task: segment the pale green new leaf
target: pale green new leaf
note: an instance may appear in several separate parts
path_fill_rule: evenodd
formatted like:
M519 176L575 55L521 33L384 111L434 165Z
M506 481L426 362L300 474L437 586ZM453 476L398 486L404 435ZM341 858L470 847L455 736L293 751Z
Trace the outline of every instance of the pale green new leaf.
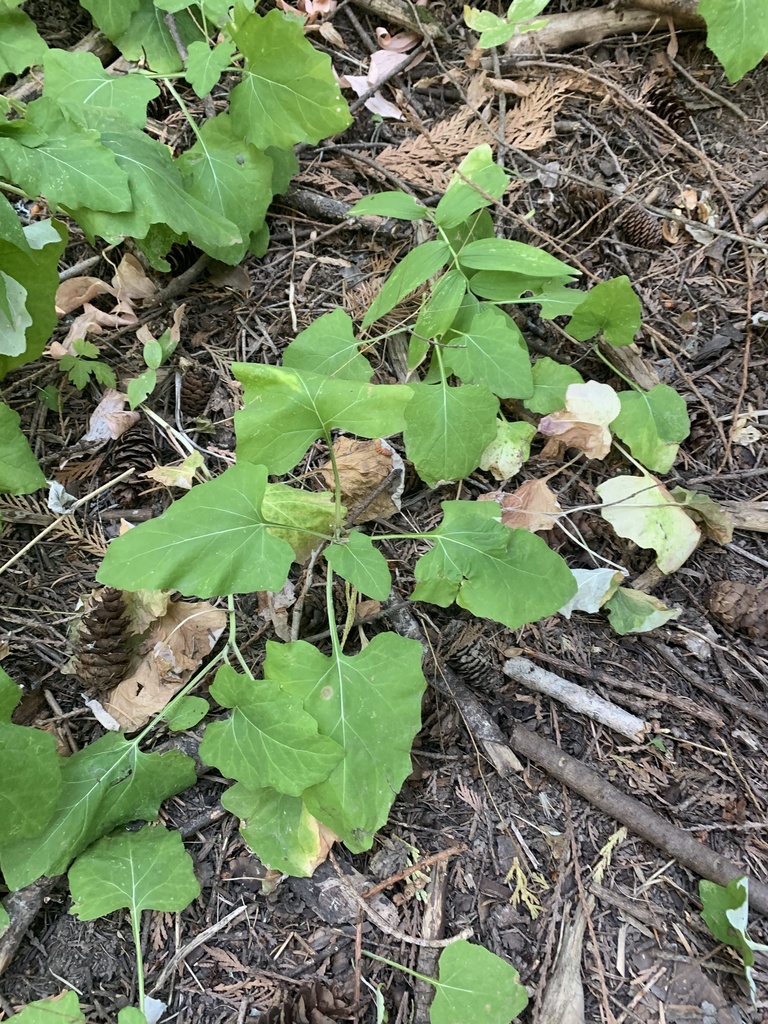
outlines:
M239 263L247 253L251 234L263 225L267 209L272 199L272 177L273 167L271 159L251 144L245 142L235 129L230 114L222 113L203 122L199 130L194 145L178 159L177 166L188 178L187 189L189 194L222 220L236 225L241 238L241 242L222 245L207 245L206 252L214 258L231 265Z
M233 89L230 100L231 116L244 137L263 150L270 147L287 148L301 142L314 144L347 128L351 122L348 108L332 72L330 58L316 50L304 35L299 21L275 9L264 16L255 13L247 14L232 27L233 39L246 60L242 82Z
M123 823L137 819L154 820L164 799L194 784L196 777L193 760L175 750L163 755L141 753L134 742L129 742L121 735L109 733L64 760L62 768L62 790L53 816L41 836L0 846L0 866L8 886L14 890L29 884L43 875L53 876L65 871L72 860L96 839Z
M612 432L628 445L633 456L652 472L665 473L671 469L677 454L679 443L687 437L690 431L690 424L685 401L676 390L665 384L657 384L649 392L629 391L620 393L621 413L611 423Z
M575 309L567 329L569 334L577 340L586 340L601 332L607 343L615 347L632 344L634 337L641 325L641 307L639 298L633 289L628 277L623 276L595 285Z
M512 629L554 613L576 593L577 584L567 564L540 537L522 528L510 529L498 521L499 510L494 502L442 502L444 520L426 538L434 544L433 549L416 562L415 575L418 583L410 599L425 601L445 607L454 602L478 616L493 619Z
M306 560L322 538L329 538L333 532L336 510L333 495L328 492L305 491L289 485L268 483L263 497L262 514L270 524L270 533L291 545L296 563ZM342 504L340 511L342 517L346 515L346 509Z
M349 217L378 216L410 221L419 220L425 218L429 212L427 208L410 195L401 191L390 191L366 196L356 202L347 213Z
M408 457L413 463L420 477L431 486L442 480L462 479L478 467L483 451L496 434L496 417L499 406L498 401L487 388L473 385L450 388L444 380L434 385L420 383L412 385L413 398L405 410L405 427L403 434Z
M355 338L353 321L343 309L337 308L313 321L309 327L299 333L283 352L283 366L329 377L368 383L373 378L373 367L359 351L360 342Z
M471 215L482 208L487 207L502 196L510 181L510 176L496 162L489 144L485 144L475 148L465 157L452 177L444 195L439 202L435 211L435 223L444 230L454 228L468 220Z
M325 549L324 554L327 562L336 573L353 586L361 593L376 600L385 601L391 592L392 581L386 558L373 544L370 537L355 530L349 536L346 543L334 543Z
M505 481L516 475L530 456L531 442L537 431L535 426L523 421L508 422L501 417L497 421L497 434L483 452L480 462L480 468L491 472L496 480Z
M46 480L20 427L20 416L4 403L0 403L0 493L7 493L17 495L29 493L45 486Z
M219 80L222 73L230 64L236 48L232 42L224 41L211 48L206 41L197 40L189 45L185 73L185 77L199 98L206 97Z
M411 387L396 385L376 385L322 376L307 372L266 365L234 363L232 367L233 375L244 384L245 407L235 415L238 458L267 466L270 474L286 473L297 464L315 440L329 435L331 429L342 429L366 438L377 438L401 432L404 426L403 411L412 397Z
M305 709L316 719L321 735L329 736L344 748L345 757L326 780L308 789L302 797L310 813L331 829L354 853L369 849L376 831L383 825L396 795L411 770L410 747L420 727L421 699L426 683L421 670L422 645L389 632L375 635L369 644L355 657L337 653L327 656L305 641L283 644L268 643L264 671L266 677L279 683L287 691L303 701Z
M278 591L284 585L294 554L289 544L271 533L262 509L267 480L266 467L244 463L229 468L217 478L195 486L188 494L174 502L161 517L139 525L111 542L97 577L100 583L126 590L167 589L202 598L263 590Z
M468 27L479 34L478 44L481 48L486 49L498 46L502 46L516 34L516 26L501 18L489 11L477 9L464 5L464 20Z
M228 778L235 779L250 790L269 788L297 798L309 787L326 779L344 756L342 747L327 736L319 734L316 720L303 709L301 701L284 690L270 679L259 680L239 674L227 664L218 670L209 694L221 705L234 710L227 719L207 725L199 754L205 763L216 767Z
M52 817L61 792L61 776L63 760L57 753L55 737L46 731L0 721L0 776L2 783L0 790L0 848L14 841L39 835Z
M324 842L317 819L310 813L300 797L294 797L265 788L249 790L241 783L236 783L222 794L221 802L226 809L240 818L240 832L244 840L266 866L295 877L310 877L321 858Z
M671 609L656 597L630 588L620 587L603 606L607 610L611 626L617 634L624 635L650 631L679 616L682 610L678 608Z
M445 340L450 349L446 356L453 371L465 383L483 385L501 398L529 398L533 391L530 358L523 336L512 318L492 304L482 303L470 317L459 316L453 328Z
M138 831L117 832L100 839L79 856L69 870L68 877L73 903L69 911L83 921L93 920L121 909L128 909L133 917L138 917L145 909L171 913L183 911L200 895L200 886L195 876L192 859L185 849L180 834L161 825L146 825Z
M747 930L749 905L748 892L749 879L745 876L733 879L724 887L708 880L701 880L698 885L702 908L701 916L717 940L736 949L743 960L745 977L754 1003L756 996L756 988L752 972L755 961L755 952L768 952L768 945L756 943L750 938Z
M532 412L545 415L564 409L567 388L573 383L584 384L583 377L576 368L555 361L548 357L544 357L537 360L532 369L533 395L524 399L523 404Z
M579 272L542 250L526 244L496 237L469 242L459 254L459 261L464 268L475 270L500 271L543 278L576 276Z
M721 62L730 82L735 82L757 65L768 52L768 22L764 0L700 0L697 12L707 23L707 44Z
M400 261L388 277L364 318L362 325L365 329L388 313L404 298L441 270L450 259L451 253L447 244L443 241L431 240L415 247Z
M116 119L123 120L127 125L141 130L145 127L147 103L159 94L158 86L150 79L141 75L117 75L108 73L94 53L53 49L46 56L43 95L56 104L70 120L87 128L104 128Z
M78 995L73 991L64 991L60 995L50 999L31 1002L15 1017L17 1024L87 1024L86 1018L79 1006Z
M433 981L436 991L430 1010L430 1024L503 1024L507 1024L527 1007L528 1001L526 989L520 982L518 973L511 965L482 946L462 940L448 945L440 954L437 981Z
M18 10L0 11L0 79L7 74L21 75L28 67L44 62L48 47L38 32L34 23L26 13Z

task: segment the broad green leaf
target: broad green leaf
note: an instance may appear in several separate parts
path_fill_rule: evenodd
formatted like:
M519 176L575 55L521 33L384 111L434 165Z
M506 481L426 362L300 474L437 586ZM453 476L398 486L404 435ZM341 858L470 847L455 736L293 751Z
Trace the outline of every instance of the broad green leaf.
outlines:
M495 161L490 145L486 144L474 148L460 164L457 170L452 176L445 193L439 202L435 211L435 223L444 230L454 228L465 221L481 208L487 207L502 196L510 181L510 176Z
M161 1013L165 1008L166 1004L149 996L145 995L144 1000L144 1005L147 1010L147 1014L142 1013L138 1008L129 1006L123 1008L118 1011L117 1024L148 1024L148 1015L153 1004L157 1003L161 1003ZM156 1015L151 1019L156 1020Z
M90 13L94 22L108 38L114 42L127 30L132 16L142 5L147 0L80 0L80 5Z
M163 713L163 718L171 731L181 731L191 729L201 721L208 713L210 709L209 703L203 698L195 696L186 696L173 702Z
M178 48L165 22L163 12L150 0L140 0L126 28L118 35L108 35L119 49L126 60L138 61L143 58L151 70L159 74L170 74L184 70ZM201 30L187 10L180 10L175 16L176 31L183 45L188 48L195 41L203 38Z
M573 383L584 384L583 377L574 367L556 362L547 356L537 360L532 369L533 393L530 397L524 399L523 404L532 412L546 415L564 408L567 388Z
M301 142L314 144L347 128L352 119L332 72L330 58L316 50L305 37L299 21L274 9L264 16L255 13L249 14L232 26L232 35L246 62L242 82L233 89L230 100L231 116L244 137L263 150L269 147L287 148Z
M46 57L43 96L49 98L72 121L87 128L100 128L119 118L128 125L140 130L145 127L147 103L159 94L158 86L150 79L141 75L116 75L108 73L94 54L87 52L52 49Z
M34 23L26 13L18 10L0 11L0 79L7 74L21 75L29 66L42 63L45 59L48 47L39 34Z
M189 45L185 73L185 77L199 98L206 97L219 80L224 70L229 67L236 49L233 43L226 41L221 42L212 48L208 45L207 41L197 40Z
M667 574L673 572L683 564L698 545L701 535L699 529L676 502L664 485L654 477L649 474L640 477L618 476L606 481L596 488L602 503L601 513L619 535L632 540L641 547L656 550L658 569Z
M495 436L498 401L487 388L471 385L451 387L443 381L435 385L412 384L413 398L405 410L405 427L403 433L408 457L413 463L420 477L431 486L442 480L462 479L478 467L483 451Z
M389 276L363 319L362 326L366 328L388 313L404 298L441 270L449 260L451 255L448 245L441 241L433 240L414 247L397 265Z
M486 270L482 270L472 273L469 282L470 289L476 296L500 303L531 303L536 301L534 294L546 279L527 274L504 271ZM577 293L579 300L583 297L583 293Z
M453 371L465 383L483 385L501 398L529 398L533 391L530 358L523 336L512 318L492 304L482 302L475 313L468 318L460 314L445 341L450 348L447 357Z
M763 0L700 0L697 12L707 23L707 44L721 62L730 82L735 82L756 66L768 52L768 21Z
M0 493L8 493L16 495L29 493L45 486L46 481L30 447L20 428L20 416L4 403L0 403Z
M681 487L676 487L670 491L671 496L686 512L700 528L704 536L713 539L719 544L724 545L729 543L733 540L734 523L732 515L721 505L713 500L707 495Z
M495 229L493 219L487 209L482 209L470 217L467 221L449 229L443 228L444 235L453 252L459 253L469 242L495 237Z
M244 840L266 866L295 877L310 877L321 858L325 840L321 833L321 824L309 811L300 797L293 797L264 788L249 791L242 783L237 783L223 793L221 801L226 809L240 818L240 831Z
M540 307L540 316L545 319L553 320L559 316L570 316L583 300L585 293L578 289L569 286L568 282L560 278L554 278L542 282L540 287L536 288L530 301L538 303Z
M342 747L327 736L319 734L316 720L303 709L301 701L268 678L261 680L239 674L226 664L218 670L209 694L221 705L234 710L227 719L207 725L199 753L205 763L215 766L228 778L234 779L250 790L268 788L297 798L310 786L325 780L345 755Z
M602 606L607 610L612 628L620 635L650 631L677 617L682 613L680 608L671 609L656 597L629 588L621 587Z
M685 401L676 390L665 384L657 384L649 392L629 391L620 393L621 412L611 425L612 432L628 445L633 456L652 472L665 473L671 469L677 454L679 443L687 437L690 431L690 424Z
M499 509L494 502L442 502L444 521L426 537L435 546L416 563L415 574L418 583L411 596L412 601L426 601L445 608L454 602L478 616L493 619L512 629L554 613L568 601L577 590L576 580L564 561L539 537L522 528L511 529L498 522Z
M194 145L178 159L177 166L188 178L187 189L190 196L206 207L223 221L236 225L241 237L241 242L222 245L208 245L206 250L209 255L230 265L238 264L247 253L251 234L264 223L265 215L272 198L272 161L254 146L244 141L235 129L229 114L223 113L205 121L200 127Z
M291 545L295 561L302 562L307 559L323 538L328 538L333 532L336 512L333 495L327 492L304 491L290 485L267 483L262 504L262 515L270 524L270 533ZM341 505L341 515L346 516L346 508Z
M94 208L92 203L71 212L89 235L100 235L110 241L125 235L142 239L153 224L161 224L179 235L185 235L201 249L238 245L241 241L240 233L235 224L210 209L206 203L191 195L181 170L173 160L168 147L142 133L127 132L123 133L105 132L101 137L103 144L111 150L120 169L128 175L132 208L125 213L106 213Z
M497 420L497 435L484 450L479 464L481 469L491 472L496 480L505 481L518 473L530 456L531 441L537 432L535 426L523 421L508 422L501 418Z
M396 385L376 385L322 376L307 372L266 365L236 363L231 366L235 377L244 384L244 409L235 415L238 458L266 465L270 474L281 474L293 469L316 439L328 436L332 429L342 429L366 438L377 438L401 432L404 424L403 411L412 397L411 387Z
M46 235L41 235L37 225L24 229L25 247L21 248L0 236L0 264L5 272L21 284L27 292L25 306L33 322L26 330L26 346L23 353L12 357L0 355L0 379L13 368L38 358L42 352L57 322L54 301L59 282L58 275L58 262L66 244L67 232L63 224L54 222L42 222ZM53 240L37 244L49 233ZM4 206L0 202L0 215Z
M701 916L716 939L736 949L742 958L745 976L754 1004L756 996L756 988L751 969L755 963L755 952L768 952L768 946L753 942L748 935L748 878L743 876L734 879L724 887L707 880L700 880L699 885L699 892L703 908Z
M335 543L326 548L324 552L326 560L335 573L351 584L361 593L376 600L385 601L391 592L392 581L386 558L373 544L370 537L355 530L349 536L346 543Z
M52 817L61 792L62 760L56 752L56 740L52 734L45 731L0 721L0 776L2 783L0 790L0 849L12 842L39 835Z
M30 254L30 246L20 222L18 214L4 195L0 194L0 242L8 242L28 255Z
M359 351L360 342L355 338L353 321L343 309L339 308L322 315L307 328L298 334L283 352L283 366L329 377L368 383L373 378L373 367Z
M0 723L10 723L12 714L21 699L22 694L21 689L0 666Z
M128 909L135 919L146 909L171 913L185 910L200 894L200 886L195 876L192 859L185 849L180 834L161 825L146 825L138 831L117 832L99 839L75 860L67 875L73 900L70 910L81 921L93 920L121 909Z
M194 784L196 777L193 759L174 750L162 755L141 753L134 742L129 742L121 735L109 733L64 760L62 768L62 791L54 814L41 836L0 846L0 863L7 885L14 890L29 884L43 875L53 876L65 871L72 860L96 839L123 823L137 819L155 820L161 801Z
M244 463L229 468L217 478L194 487L190 492L174 502L161 517L139 525L111 542L97 577L100 583L126 590L167 589L202 598L263 590L278 591L284 585L294 553L286 541L272 535L262 509L267 480L266 467Z
M20 134L16 137L0 137L0 155L14 181L32 195L44 195L49 205L73 208L84 206L113 213L130 210L132 200L127 176L119 166L114 154L104 145L98 131L84 128L65 118L49 98L43 97L29 104L26 111L26 123L36 132L29 137L31 144L25 144L26 134ZM44 136L38 141L38 131Z
M526 244L504 239L490 238L470 242L463 249L459 256L459 261L463 267L474 270L502 271L534 277L552 278L577 275L579 272L542 250Z
M508 1024L526 1008L528 1001L526 989L520 982L518 973L511 965L482 946L462 940L448 945L440 954L438 981L434 982L436 993L430 1009L430 1024L497 1024Z
M305 709L317 720L319 731L341 745L346 755L328 779L308 789L302 796L308 811L339 836L353 853L371 848L375 832L385 823L390 807L411 769L410 746L420 727L421 699L426 683L421 670L422 650L420 644L392 633L380 633L355 657L342 654L327 656L305 641L283 644L268 643L264 671L266 677L279 683L286 691L303 700Z
M634 337L641 325L641 307L639 298L632 288L628 277L623 276L595 285L576 308L567 328L569 334L578 340L587 340L600 332L608 343L615 347L632 344Z
M366 216L378 216L410 221L419 220L425 218L429 212L427 208L410 195L401 191L390 191L367 196L356 202L347 213L349 217Z
M420 311L413 332L412 341L419 341L426 346L425 339L442 338L455 319L466 293L467 283L463 274L455 269L451 269L441 276L435 284Z
M77 992L72 991L66 991L53 998L29 1003L15 1018L19 1024L87 1024L86 1017L80 1009Z
M154 390L157 380L156 370L148 369L135 378L129 381L126 390L127 396L131 410L135 410ZM81 389L85 385L77 380L70 371L70 378L75 385ZM61 369L69 369L69 363L64 364L65 357L60 362ZM87 369L85 378L87 381Z

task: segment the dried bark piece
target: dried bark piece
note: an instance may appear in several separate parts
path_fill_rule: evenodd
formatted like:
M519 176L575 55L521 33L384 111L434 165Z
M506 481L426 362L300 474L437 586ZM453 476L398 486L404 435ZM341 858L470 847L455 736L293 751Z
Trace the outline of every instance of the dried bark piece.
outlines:
M762 590L751 584L730 580L723 580L713 585L708 594L709 607L714 616L726 625L744 632L752 638L761 639L768 637L768 590Z
M91 689L97 692L103 691L126 674L131 656L130 641L125 601L121 590L107 587L96 595L91 609L83 616L77 647L77 669L81 681Z

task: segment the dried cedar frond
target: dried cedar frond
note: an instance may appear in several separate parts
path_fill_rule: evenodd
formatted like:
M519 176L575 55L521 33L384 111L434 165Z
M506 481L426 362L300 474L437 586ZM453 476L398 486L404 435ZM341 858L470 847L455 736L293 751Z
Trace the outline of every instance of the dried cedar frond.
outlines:
M196 418L204 414L210 398L213 386L212 376L206 368L195 365L186 370L182 379L180 396L181 411L186 418Z
M96 595L91 608L84 616L81 624L76 653L78 675L83 683L94 691L102 691L121 680L127 671L131 656L131 648L125 602L121 590L107 587Z
M620 223L621 230L624 238L629 244L642 249L656 249L660 247L663 237L660 223L654 216L639 206L632 206L623 216Z
M685 104L676 94L667 82L663 82L652 89L647 96L647 101L651 110L660 118L668 123L673 130L682 136L691 126L691 120L689 112Z
M282 1006L272 1007L257 1019L257 1024L334 1024L341 1020L351 1019L351 1008L329 988L317 980L309 985L303 986L295 994L288 996Z
M751 584L728 580L723 580L713 585L708 594L709 609L721 622L754 638L761 639L768 637L768 590L762 590Z

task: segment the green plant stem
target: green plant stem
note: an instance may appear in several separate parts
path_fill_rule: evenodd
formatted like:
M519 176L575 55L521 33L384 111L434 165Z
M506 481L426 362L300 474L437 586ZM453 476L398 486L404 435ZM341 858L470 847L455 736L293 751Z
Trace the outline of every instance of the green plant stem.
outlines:
M219 663L226 659L227 648L225 648L195 674L190 679L184 686L144 728L141 732L136 735L131 742L138 746L143 740L147 736L178 702L188 695L209 672ZM250 676L250 672L246 667L246 671Z
M333 600L333 572L329 564L327 568L326 591L326 606L332 646L335 661L338 665L342 652L342 647L336 627L335 612Z
M398 962L390 960L365 950L360 950L363 955L397 969L413 977L428 983L437 988L437 980L406 967Z
M232 650L244 671L250 677L251 672L241 652L236 640L236 614L234 606L234 595L229 594L227 600L228 600L229 632L227 650Z
M646 393L638 385L622 373L618 368L614 366L608 358L600 351L599 346L596 344L592 346L592 351L594 355L608 366L611 370L614 373L634 390L641 394Z
M18 196L30 200L34 198L21 189L13 185L2 180L0 180L0 190L5 191Z
M162 78L163 83L174 98L179 106L193 131L197 139L207 152L207 148L196 123L184 101L169 79L165 77Z
M135 953L137 976L138 1000L139 1008L142 1014L144 1013L145 989L144 979L143 960L141 949L140 920L141 914L136 914L132 911L129 911L131 922L131 928L135 949Z
M327 432L325 438L328 448L334 479L334 494L335 504L334 527L334 540L338 540L343 527L343 522L341 498L341 485L340 476L332 441L330 436Z

